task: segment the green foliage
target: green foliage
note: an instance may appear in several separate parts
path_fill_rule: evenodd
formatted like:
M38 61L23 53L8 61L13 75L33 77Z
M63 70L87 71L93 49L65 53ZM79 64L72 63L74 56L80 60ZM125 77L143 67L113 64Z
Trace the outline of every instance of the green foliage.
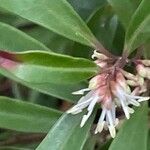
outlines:
M26 82L39 84L44 83L50 83L73 84L84 80L88 78L97 73L97 66L91 61L81 58L75 58L68 56L58 54L39 51L27 51L23 53L16 53L0 52L1 57L5 59L3 60L7 62L11 61L16 64L10 68L4 65L3 68L9 72L9 75L14 76L20 80L26 81ZM13 58L12 60L10 59L4 58L6 57L2 55L7 55ZM0 69L0 70L4 70L2 69ZM3 71L0 72L3 73Z
M106 150L150 150L150 144L149 146L150 135L148 127L148 109L146 104L136 110L132 117L122 125L118 132L117 137L113 140L108 139L107 132L102 133L97 136L93 136L95 127L93 124L99 120L95 110L83 128L79 128L82 117L86 112L75 115L61 114L72 106L69 105L76 102L81 98L72 94L72 92L79 90L83 88L87 88L88 79L95 75L101 71L90 58L94 49L104 50L103 46L110 52L120 57L123 52L134 57L138 48L142 48L141 57L146 59L150 59L150 27L150 0L57 0L0 0L0 91L2 96L0 96L0 129L0 150L34 150L32 149L42 150L97 150L101 149ZM23 134L29 133L48 133L46 137L42 140L40 139L16 144L9 142L14 140L9 130L15 135L19 132ZM19 100L17 100L16 95L19 95ZM104 137L109 140L105 142ZM3 145L3 141L7 143Z
M51 51L48 48L38 41L27 35L19 30L16 30L18 29L12 27L12 26L5 24L1 22L0 23L0 49L2 49L12 51L24 51L30 49L28 50L33 49L31 50L41 49Z
M127 150L125 149L132 150L147 150L148 132L148 116L147 118L148 111L147 104L146 104L141 107L137 109L135 114L133 114L132 118L124 123L123 127L120 130L116 138L112 143L110 146L109 150Z
M53 109L47 108L39 105L39 106L34 104L23 102L19 100L12 99L7 97L0 97L0 127L5 128L6 128L18 131L29 132L42 132L46 133L53 125L56 121L61 115L61 112L57 111ZM50 120L48 119L51 118Z
M135 9L132 0L121 0L123 1L117 0L108 0L109 4L110 3L114 10L117 14L120 19L120 20L126 29L128 26L130 21Z
M150 39L150 27L149 29L150 21L150 10L149 12L150 1L148 0L143 0L140 5L135 12L135 14L134 14L126 33L125 47L125 51L126 50L131 53L134 50L138 47L146 43L147 40Z
M82 117L83 113L80 114L75 116L64 114L53 127L50 131L46 137L38 147L37 150L44 150L48 148L51 149L59 150L61 146L61 149L64 150L70 150L70 149L74 150L79 149L77 150L82 150L83 147L85 143L88 136L88 133L90 129L91 125L92 122L94 118L94 114L93 114L88 122L82 129L79 127L80 121ZM81 133L82 131L82 135ZM53 144L54 143L56 144Z
M0 7L1 7L22 17L34 22L51 30L67 37L78 42L82 43L87 45L94 46L95 37L93 35L86 25L80 18L66 0L58 0L60 1L50 0L52 1L46 0L43 1L39 0L21 0L23 1L17 0L10 0L4 1L6 0L0 0Z

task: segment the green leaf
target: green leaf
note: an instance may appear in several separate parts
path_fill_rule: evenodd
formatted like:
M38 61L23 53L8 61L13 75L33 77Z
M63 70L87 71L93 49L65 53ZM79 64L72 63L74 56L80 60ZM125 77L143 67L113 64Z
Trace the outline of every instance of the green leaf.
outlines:
M82 128L81 129L79 124L80 124L83 113L81 113L77 115L70 115L64 114L53 127L50 131L46 137L38 147L36 150L44 150L49 149L56 150L60 150L61 147L61 150L82 150L88 136L89 131L94 118L94 112L93 114L87 122L85 126Z
M20 80L20 76L16 76L12 70L8 70L1 68L0 71L3 75L26 86L39 91L46 94L66 100L71 101L73 102L79 98L78 96L73 96L71 93L84 87L88 85L86 85L83 83L64 84L62 83L64 82L57 83L57 81L51 81L54 79L50 79L48 82L46 78L43 80L42 78L44 78L45 74L37 72L39 73L36 74L36 78L41 78L41 79L42 80L37 82L39 83L29 82L29 80L22 80L22 77ZM49 62L49 65L56 65L61 68L61 67L63 64L69 67L70 66L72 71L73 63L76 67L80 65L79 61L80 62L81 60L81 66L79 67L83 67L84 64L86 68L90 65L92 67L94 67L91 71L95 68L95 64L91 63L91 62L84 59L80 59L67 56L60 55L52 53L43 53L40 55L42 53L37 52L30 52L33 54L35 54L41 57L38 61L39 58L37 57L33 59L34 63L36 62L39 65L41 59L42 60L47 57L44 56L48 56L47 59L48 60L47 63ZM24 52L23 55L25 54L28 57L28 59L32 57L29 56L29 58L28 55L30 55L30 53L27 55ZM70 72L70 76L71 74L73 78L77 78L75 76ZM47 71L48 71L50 71L48 66L44 67L45 68L47 67ZM63 79L61 80L64 81L64 77L63 76L59 76ZM56 55L57 60L57 63L55 63L56 60L53 58L55 58ZM26 75L28 75L27 71L26 73L25 71ZM48 72L48 76L50 75L49 72ZM42 82L45 80L47 82ZM46 61L44 61L45 62L46 64ZM84 71L83 74L84 76ZM54 57L52 57L53 55ZM52 60L54 59L54 61ZM31 64L31 61L30 62ZM82 68L81 69L82 71ZM23 71L24 73L24 70ZM40 77L37 77L38 76Z
M42 26L66 37L73 40L89 46L94 46L95 37L94 36L84 22L79 16L73 9L69 3L65 0L43 0L45 1L37 0L6 0L0 0L0 7L16 14L22 17L38 24Z
M133 17L127 30L125 41L125 46L124 50L128 52L129 53L133 52L133 50L134 50L138 47L145 43L149 38L150 40L150 27L149 29L150 21L150 1L148 0L143 0L136 11Z
M51 53L40 51L28 51L20 53L11 53L2 51L1 50L0 55L3 60L1 63L1 67L0 72L4 75L5 75L9 77L13 76L18 79L26 82L38 84L45 83L73 84L81 81L91 77L92 76L97 72L97 69L96 64L91 61L81 58L74 58L70 56L61 55L59 54Z
M148 150L150 150L150 141L149 143L150 139L150 131L149 129L148 140L148 144L147 142L148 146L147 144Z
M115 54L120 54L119 50L121 50L123 46L122 46L124 41L124 37L121 37L124 35L119 28L120 28L120 23L119 25L118 17L115 15L114 14L112 10L108 4L105 5L96 11L93 15L89 20L88 25L90 29L91 29L98 39L99 40L100 40L105 47ZM116 37L120 38L119 39L119 43L117 39L117 42L116 42ZM121 33L120 35L116 33L119 31ZM117 45L117 49L116 47L115 42L118 44Z
M81 17L85 20L87 20L91 14L94 14L92 13L96 11L95 10L99 9L98 8L106 3L106 0L91 0L93 1L89 0L68 0L68 1L73 7Z
M125 30L128 26L130 22L131 18L133 14L136 9L137 5L139 4L140 0L133 0L135 1L131 0L108 0L108 1L111 5L120 19L120 20L124 26L125 28Z
M23 29L24 32L41 42L51 49L53 50L53 52L66 54L70 54L70 50L72 49L72 44L73 46L74 42L68 39L53 32L47 29L40 26L37 26L33 27L33 28L29 30L28 28Z
M1 95L0 100L0 127L18 131L29 132L42 132L46 133L53 125L60 116L61 114L59 111L38 105L33 104L13 99L6 97L2 97Z
M113 141L109 149L110 150L147 150L147 146L148 124L148 108L146 104L144 104L144 105L137 109L135 113L128 121L126 121L122 127L117 135L117 136Z
M83 148L83 150L95 150L96 141L96 137L95 137L91 135L90 135L85 144Z
M4 49L12 51L23 51L33 49L31 50L40 49L47 50L51 51L48 48L38 41L24 33L17 29L9 25L5 24L1 22L0 23L0 49Z
M149 45L150 40L148 43L143 46L144 50L144 58L146 59L150 59L150 43Z
M57 84L51 83L47 83L35 84L31 83L33 84L27 82L21 81L21 83L33 89L48 95L51 95L60 99L62 99L66 101L73 102L77 101L79 98L79 96L75 95L72 94L72 92L82 89L88 86L87 84L83 82L83 83L74 84L70 85Z

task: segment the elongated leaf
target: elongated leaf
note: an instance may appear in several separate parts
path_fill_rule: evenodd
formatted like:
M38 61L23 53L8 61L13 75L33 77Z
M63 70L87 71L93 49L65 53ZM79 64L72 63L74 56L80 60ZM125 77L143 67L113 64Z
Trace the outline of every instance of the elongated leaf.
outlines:
M47 29L40 26L37 26L33 27L33 28L29 30L28 28L23 30L25 32L34 38L43 43L52 50L53 50L53 52L66 54L70 54L70 50L72 49L72 44L73 46L74 42L66 38L51 31Z
M8 50L13 51L21 51L28 50L33 49L31 50L38 49L48 50L51 51L48 48L38 41L22 32L17 29L16 29L13 27L8 25L1 22L0 23L0 49Z
M149 29L150 21L150 1L148 0L143 0L138 8L135 13L131 21L128 29L127 30L125 42L125 46L124 50L125 50L130 53L134 50L139 46L140 46L145 43L149 38L150 40L150 27Z
M75 115L63 115L56 124L55 124L46 137L38 147L36 150L44 150L49 149L60 150L61 147L61 150L82 150L83 147L86 140L88 136L88 133L90 129L94 117L94 113L83 128L80 128L79 123L80 125L81 118L83 114L82 112L81 114Z
M66 0L43 0L45 1L37 0L6 0L0 0L0 7L1 7L22 17L34 22L51 30L78 42L91 46L93 46L93 42L95 38L84 22L81 19Z
M18 76L15 75L17 74L12 74L13 71L12 70L8 70L1 68L0 71L2 74L15 81L19 82L24 85L36 90L40 91L40 92L54 96L62 99L72 101L72 102L78 99L78 97L74 96L71 94L72 92L80 89L85 87L87 85L81 83L67 84L62 84L63 82L58 83L54 83L58 81L55 81L51 82L52 79L48 80L46 80L47 76L43 81L43 79L39 80L38 83L29 82L29 80L23 80ZM91 62L87 61L84 59L71 59L72 57L57 57L58 59L56 60L60 61L59 58L60 58L62 59L60 60L64 62L62 63L58 63L52 62L52 57L49 57L48 61L52 63L54 66L54 64L60 67L61 67L62 64L70 65L71 69L73 64L76 65L76 64L79 66L78 60L83 60L82 66L83 68L83 65L87 65L90 64L93 66L93 62L92 65ZM42 76L46 76L41 72L40 74L39 72L35 75L36 79L39 74L42 78L45 78ZM44 60L42 59L46 57L41 56L41 57L38 63L39 65L40 60ZM63 76L59 76L62 78L62 82L64 80ZM36 59L33 59L33 61L38 60L36 56ZM42 82L45 80L47 82ZM55 56L59 56L61 55L57 55ZM27 72L25 72L26 74L27 76ZM48 76L50 75L48 72ZM86 67L88 67L89 66L84 66ZM50 55L53 56L53 55L54 54ZM67 61L68 59L70 61ZM10 65L12 63L11 61ZM65 61L62 60L67 60ZM25 71L24 69L23 72ZM73 73L72 76L73 78ZM8 62L10 62L9 60ZM74 78L76 78L75 76Z
M112 52L117 54L120 53L119 50L120 49L121 51L124 40L125 39L121 36L117 34L118 29L121 32L119 29L120 23L119 25L118 17L114 14L112 10L108 4L106 4L95 12L95 13L90 19L88 23L88 25L93 32L96 36L102 43L104 46ZM119 40L119 42L114 39L118 36ZM118 43L117 44L117 48L115 48L115 46L114 42ZM121 34L124 35L124 33Z
M136 110L135 114L133 114L132 118L125 122L123 126L120 130L117 136L113 141L109 149L110 150L147 150L147 144L148 136L147 138L148 132L148 109L146 104Z
M51 95L58 98L71 102L76 102L79 98L79 96L75 95L72 94L72 92L85 88L88 86L85 82L71 85L56 84L52 83L47 83L35 84L22 81L21 82L22 84L38 91L44 93L48 95Z
M89 136L89 137L86 142L83 148L83 150L94 150L95 148L96 142L96 138L93 136Z
M150 40L148 43L143 46L144 50L144 55L145 59L150 59Z
M148 140L148 144L147 142L148 150L150 150L150 131L149 129Z
M0 127L2 128L6 128L18 131L29 132L42 132L46 133L52 126L60 116L62 114L58 111L45 107L29 103L6 97L0 97Z
M73 7L81 17L85 20L87 20L92 13L93 15L93 11L94 13L98 8L106 3L106 1L104 0L91 0L93 1L89 0L68 0L68 1Z
M121 21L125 28L125 30L128 26L130 22L131 18L134 13L135 10L137 6L138 3L139 5L140 0L133 0L135 1L131 0L108 0L108 1L111 5L115 11Z
M3 60L1 63L1 67L0 72L5 75L10 77L13 76L21 80L31 83L36 83L40 84L41 83L47 83L72 84L78 82L79 82L88 78L95 74L97 72L97 68L95 64L92 62L88 60L80 58L75 58L68 56L45 52L39 51L29 51L22 53L10 53L2 51L1 50L0 55Z

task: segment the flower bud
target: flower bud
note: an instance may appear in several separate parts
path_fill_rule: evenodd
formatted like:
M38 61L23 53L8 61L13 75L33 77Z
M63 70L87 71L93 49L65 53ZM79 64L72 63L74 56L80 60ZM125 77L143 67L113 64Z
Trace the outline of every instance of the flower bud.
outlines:
M140 60L140 62L144 65L148 67L150 67L150 60Z
M145 78L147 76L147 72L146 69L143 64L138 64L136 67L137 71L140 76Z
M138 86L138 83L132 80L128 80L126 81L128 85L136 87L134 86Z
M89 89L95 89L106 84L106 78L107 74L101 74L99 75L98 75L93 78L89 81Z
M105 55L100 53L95 50L94 49L94 54L92 55L92 59L97 58L101 60L107 60L109 58Z
M97 76L93 78L89 81L89 89L96 89L98 86L97 82L98 84L98 76Z
M97 61L93 61L101 68L105 68L107 66L107 62L105 61L95 60Z
M150 79L150 68L148 67L146 67L146 78L149 79Z
M135 75L130 73L126 71L121 69L122 74L128 79L131 80L137 81L138 79Z

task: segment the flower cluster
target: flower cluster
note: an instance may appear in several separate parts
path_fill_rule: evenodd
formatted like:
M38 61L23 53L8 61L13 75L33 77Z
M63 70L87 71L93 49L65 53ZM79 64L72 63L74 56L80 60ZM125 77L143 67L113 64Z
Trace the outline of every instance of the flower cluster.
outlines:
M116 108L121 106L127 119L131 118L130 117L130 114L134 113L134 111L131 105L136 106L140 106L140 102L145 101L150 99L150 97L146 97L138 96L140 94L146 91L146 88L143 77L148 77L149 72L150 72L148 67L144 70L146 70L144 76L142 71L142 74L140 68L142 64L140 61L137 66L138 74L136 75L130 74L132 73L127 72L120 68L114 67L116 68L112 71L108 72L103 71L99 74L92 78L89 82L89 87L72 93L82 95L86 92L88 93L86 95L81 97L81 98L76 105L69 110L68 109L67 113L76 114L81 113L83 109L87 107L88 114L87 112L87 114L83 116L80 126L83 127L85 123L91 115L95 105L97 103L101 104L102 111L98 121L97 126L95 130L95 134L99 132L99 133L103 130L104 126L109 129L110 135L114 138L116 134L116 130L115 128L119 122L118 118L116 116ZM97 58L96 63L103 70L105 70L105 68L109 68L110 64L108 64L109 60L110 59L106 56L97 52L98 51L94 51L92 58ZM131 86L132 88L134 90L131 90ZM142 70L143 70L143 66L142 66Z

